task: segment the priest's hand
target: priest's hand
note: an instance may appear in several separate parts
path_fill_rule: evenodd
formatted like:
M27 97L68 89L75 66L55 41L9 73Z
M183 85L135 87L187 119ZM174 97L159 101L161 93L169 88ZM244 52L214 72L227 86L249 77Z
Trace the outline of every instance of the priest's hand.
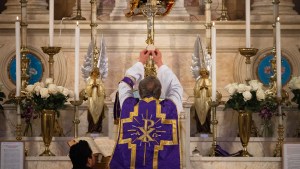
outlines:
M144 64L145 64L148 59L151 52L146 49L145 49L140 52L139 61L140 62Z
M163 65L161 52L157 49L153 50L155 51L151 51L153 57L153 61L154 61L158 68Z

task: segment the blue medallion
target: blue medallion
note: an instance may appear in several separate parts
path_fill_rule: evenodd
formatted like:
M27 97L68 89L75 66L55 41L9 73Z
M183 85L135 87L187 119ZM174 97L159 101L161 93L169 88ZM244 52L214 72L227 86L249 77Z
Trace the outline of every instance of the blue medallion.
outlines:
M27 54L27 56L29 60L29 66L27 74L29 74L29 84L33 84L41 80L43 76L44 68L42 63L38 56L35 55L31 53ZM14 57L10 63L9 66L9 75L11 80L15 85L16 79L16 58Z
M271 60L273 57L273 55L268 55L262 59L259 63L257 68L257 72L258 78L264 85L269 85L270 79L270 78L273 74L273 72L271 66ZM281 71L282 77L282 84L283 86L287 84L289 81L291 77L292 73L292 67L290 63L287 59L286 57L282 56L282 67Z

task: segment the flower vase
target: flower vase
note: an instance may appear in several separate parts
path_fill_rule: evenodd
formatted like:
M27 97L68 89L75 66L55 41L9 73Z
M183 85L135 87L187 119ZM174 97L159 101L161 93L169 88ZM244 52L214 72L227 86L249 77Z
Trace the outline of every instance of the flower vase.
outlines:
M273 127L271 119L262 119L262 122L260 132L260 136L263 137L272 137L273 135Z
M247 150L247 146L250 138L251 132L251 128L252 114L251 112L247 112L241 111L238 116L238 124L240 140L242 144L243 148L243 150L241 152L240 156L246 157L250 157L252 156Z
M56 113L54 110L48 110L44 109L43 111L42 109L41 122L41 128L43 140L45 146L45 150L44 151L40 156L56 156L50 151L49 147L51 143L54 132L55 119Z

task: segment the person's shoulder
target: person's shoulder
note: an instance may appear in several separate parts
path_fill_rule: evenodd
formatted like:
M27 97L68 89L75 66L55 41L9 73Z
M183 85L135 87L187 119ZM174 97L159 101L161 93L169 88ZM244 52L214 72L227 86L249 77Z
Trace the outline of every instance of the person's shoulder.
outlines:
M176 106L174 102L172 100L168 99L165 99L160 102L160 103L162 106L175 107L176 109Z
M139 99L137 98L132 97L128 97L128 99L127 97L123 103L123 105L134 105L138 103L139 101Z

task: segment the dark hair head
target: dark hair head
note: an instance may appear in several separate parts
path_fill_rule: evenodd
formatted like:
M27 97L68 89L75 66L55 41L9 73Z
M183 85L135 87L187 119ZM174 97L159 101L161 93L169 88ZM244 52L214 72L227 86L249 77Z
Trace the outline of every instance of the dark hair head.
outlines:
M92 151L87 142L87 141L80 140L79 142L71 146L70 149L69 155L73 165L73 168L85 168L87 164L88 160L88 158L92 158Z
M142 99L148 97L156 97L154 98L159 99L161 94L161 84L159 80L156 77L152 76L146 76L139 84L139 92L140 96Z

